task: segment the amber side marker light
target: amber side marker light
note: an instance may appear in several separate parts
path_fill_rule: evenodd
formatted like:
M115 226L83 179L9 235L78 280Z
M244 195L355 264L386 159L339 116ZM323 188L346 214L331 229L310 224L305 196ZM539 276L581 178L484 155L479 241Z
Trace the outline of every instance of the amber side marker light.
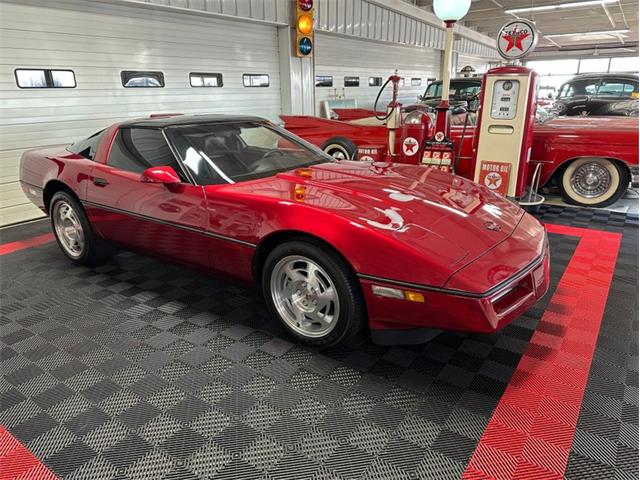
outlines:
M310 168L301 168L296 171L296 173L297 175L303 178L311 178L312 176L312 172Z
M412 291L407 291L399 289L389 287L385 287L377 285L372 285L372 292L377 296L396 299L401 300L407 300L412 302L421 303L425 303L425 299L423 294L418 292Z

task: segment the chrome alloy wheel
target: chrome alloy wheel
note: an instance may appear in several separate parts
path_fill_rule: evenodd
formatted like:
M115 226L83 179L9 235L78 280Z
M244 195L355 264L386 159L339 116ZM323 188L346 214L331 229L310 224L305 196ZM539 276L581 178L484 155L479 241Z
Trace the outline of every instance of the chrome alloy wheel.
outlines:
M85 238L83 229L79 219L76 213L71 205L64 201L58 201L54 206L52 217L55 229L56 235L59 240L61 245L67 254L74 258L78 258L83 254L85 247Z
M611 188L612 179L611 174L607 168L600 163L594 162L585 163L578 167L571 177L570 181L571 187L576 193L585 198L594 198L599 197L606 193Z
M333 281L323 268L308 258L296 255L282 258L275 266L271 274L270 289L274 304L280 316L291 329L303 336L313 338L323 337L334 329L340 312L339 298Z

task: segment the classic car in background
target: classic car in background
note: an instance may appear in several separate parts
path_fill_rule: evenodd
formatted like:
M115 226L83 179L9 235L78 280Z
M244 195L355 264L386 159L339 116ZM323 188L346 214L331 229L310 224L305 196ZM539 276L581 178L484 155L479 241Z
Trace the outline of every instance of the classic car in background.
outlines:
M373 165L365 162L337 161L315 147L266 120L250 117L178 115L134 120L116 124L76 144L28 151L22 157L20 175L23 190L31 201L51 216L52 227L62 252L75 263L90 264L110 256L115 245L194 266L262 287L269 310L293 336L312 345L325 346L342 342L368 325L374 340L381 343L417 343L432 337L435 328L492 333L516 318L546 293L549 280L549 253L545 230L537 220L494 192L453 174L409 165Z
M531 161L541 165L540 186L558 186L566 202L582 206L601 207L610 205L623 196L631 181L637 182L638 168L638 119L621 116L599 117L558 117L554 115L547 115L535 125ZM327 120L309 116L281 116L285 128L318 146L335 158L355 158L358 147L384 149L387 143L387 130L384 124L371 116L348 121ZM451 136L457 147L456 173L468 178L473 178L474 172L473 150L475 142L475 113L451 116ZM396 151L401 151L402 139L398 137ZM419 163L419 156L415 156L415 163Z
M639 94L639 83L637 74L614 73L601 73L597 74L590 74L578 75L561 86L557 97L551 108L553 112L559 115L574 116L578 115L587 116L638 116Z
M469 102L477 101L477 97L480 92L482 83L482 77L466 77L462 78L454 78L450 80L450 91L449 100L452 108L461 107L467 108ZM427 87L423 95L418 97L419 104L434 108L440 103L442 92L442 80L430 83ZM408 106L407 111L415 109L416 107Z

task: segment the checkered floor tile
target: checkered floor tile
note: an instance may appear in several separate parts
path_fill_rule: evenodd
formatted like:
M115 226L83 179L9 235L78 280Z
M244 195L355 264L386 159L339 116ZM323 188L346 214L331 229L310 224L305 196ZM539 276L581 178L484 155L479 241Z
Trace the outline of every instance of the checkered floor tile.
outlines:
M172 264L125 252L94 269L72 266L52 243L0 257L1 280L0 369L0 423L61 479L349 479L460 478L551 296L501 332L493 335L444 333L426 345L379 347L363 334L342 347L319 351L294 343L267 313L259 294ZM638 242L637 218L589 210L543 207L537 215L546 222L623 232L623 243L566 472L566 478L638 478ZM552 234L552 292L573 254L578 238ZM28 226L36 234L47 227Z

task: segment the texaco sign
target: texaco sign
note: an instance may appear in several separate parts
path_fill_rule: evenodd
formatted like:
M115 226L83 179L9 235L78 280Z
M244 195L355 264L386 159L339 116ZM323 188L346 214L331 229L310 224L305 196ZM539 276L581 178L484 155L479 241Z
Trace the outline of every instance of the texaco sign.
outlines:
M538 39L538 34L534 24L528 20L518 19L506 23L499 31L497 39L497 48L501 56L508 60L514 60L522 58L528 55L535 49Z

